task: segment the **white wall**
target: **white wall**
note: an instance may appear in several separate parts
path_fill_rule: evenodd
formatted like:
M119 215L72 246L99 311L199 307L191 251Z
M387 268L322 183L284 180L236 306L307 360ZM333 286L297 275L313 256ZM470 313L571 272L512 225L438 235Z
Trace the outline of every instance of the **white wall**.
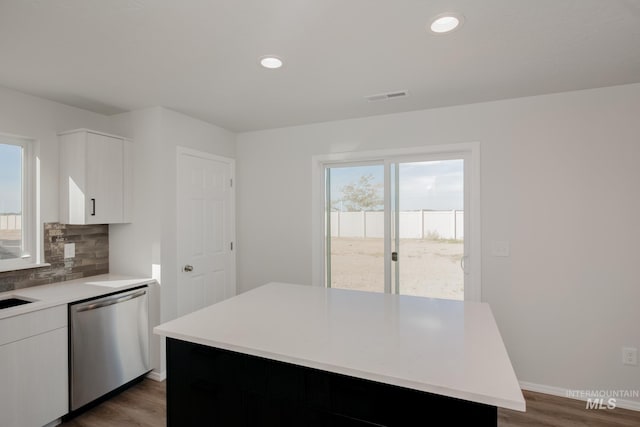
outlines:
M482 228L482 299L490 303L520 381L569 389L638 389L640 368L621 365L621 346L628 345L640 347L640 282L636 267L638 263L640 184L640 84L623 86L422 111L238 134L237 156L238 285L241 292L271 281L311 284L311 155L330 153L476 141L481 142ZM492 241L510 241L511 257L501 258L489 256ZM556 211L571 212L571 222L554 220ZM614 223L608 220L613 211Z
M42 248L41 237L42 223L59 221L58 201L59 197L58 179L59 159L58 155L59 149L57 133L77 128L90 128L105 132L109 130L109 122L106 116L28 95L12 90L0 87L0 133L11 134L33 139L36 141L34 149L35 154L39 160L40 172L40 178L38 183L40 194L38 247Z
M177 314L177 278L178 270L176 249L177 243L176 206L176 167L177 163L176 146L183 146L226 157L235 158L235 135L221 128L161 107L157 107L111 116L111 122L114 132L134 139L134 196L133 219L131 224L110 226L110 270L132 275L152 276L158 280L160 287L153 292L150 310L152 326L175 318ZM152 367L159 372L164 372L164 353L158 336L152 335Z

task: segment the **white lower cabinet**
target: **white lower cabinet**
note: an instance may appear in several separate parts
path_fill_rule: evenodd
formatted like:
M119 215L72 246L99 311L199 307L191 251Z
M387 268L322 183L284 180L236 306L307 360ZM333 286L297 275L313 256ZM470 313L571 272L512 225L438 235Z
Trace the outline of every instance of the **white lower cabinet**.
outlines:
M68 347L67 306L63 305L0 320L0 427L41 427L65 415L68 411Z

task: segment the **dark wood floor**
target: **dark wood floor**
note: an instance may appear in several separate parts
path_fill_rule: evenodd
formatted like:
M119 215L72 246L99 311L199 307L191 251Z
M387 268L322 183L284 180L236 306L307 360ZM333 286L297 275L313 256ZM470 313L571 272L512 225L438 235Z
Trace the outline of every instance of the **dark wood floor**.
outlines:
M640 427L640 412L617 408L612 410L606 409L586 409L586 402L573 399L564 398L545 394L523 391L527 407L526 413L499 409L499 427L525 427L529 426L544 427L581 427L585 426L594 427Z
M585 402L525 391L524 395L527 403L527 413L499 409L499 427L572 427L576 426L603 427L640 427L640 412L621 409L610 410L606 409L599 410L593 409L587 410ZM107 401L61 425L65 427L119 427L126 426L159 427L166 425L165 384L146 379Z
M166 382L161 382L145 379L137 384L86 412L85 412L70 420L61 424L61 426L70 427L127 427L131 426L152 427L166 426Z

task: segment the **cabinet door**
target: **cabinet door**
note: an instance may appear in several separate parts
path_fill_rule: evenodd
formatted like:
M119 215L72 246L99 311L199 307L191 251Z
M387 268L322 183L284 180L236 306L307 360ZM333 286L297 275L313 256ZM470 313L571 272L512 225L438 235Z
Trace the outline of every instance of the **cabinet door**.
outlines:
M87 161L86 168L87 192L86 223L93 224L117 223L123 221L123 174L124 170L123 161L124 143L122 139L91 133L87 134Z
M0 346L0 406L0 426L7 427L43 426L59 418L68 412L68 365L67 326L55 330Z

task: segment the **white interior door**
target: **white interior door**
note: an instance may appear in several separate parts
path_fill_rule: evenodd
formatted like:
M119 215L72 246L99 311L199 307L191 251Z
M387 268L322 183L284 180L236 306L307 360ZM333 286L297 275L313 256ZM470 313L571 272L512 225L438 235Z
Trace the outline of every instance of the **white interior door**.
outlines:
M233 185L234 161L200 152L179 147L178 155L177 209L178 233L177 243L178 265L178 315L186 314L235 295L235 254L233 250L234 228L234 202Z

